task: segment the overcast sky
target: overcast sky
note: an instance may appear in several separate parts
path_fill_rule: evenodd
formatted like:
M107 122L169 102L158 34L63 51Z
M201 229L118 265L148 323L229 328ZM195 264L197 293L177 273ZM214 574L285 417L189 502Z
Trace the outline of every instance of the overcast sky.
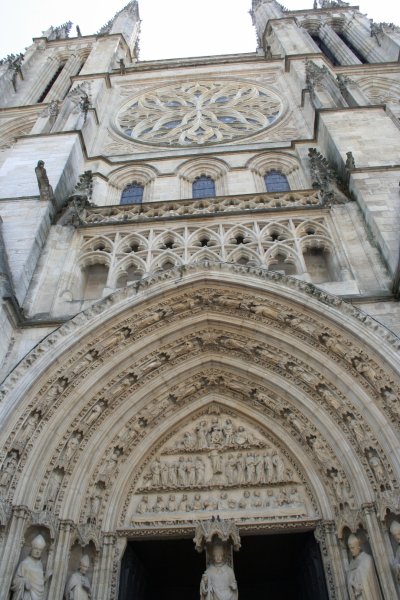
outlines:
M242 52L254 52L256 47L256 38L248 12L251 7L251 0L138 0L142 24L140 59L145 60ZM87 0L69 0L63 3L52 0L3 0L0 12L0 58L11 52L20 52L31 43L32 37L37 37L51 25L58 25L68 20L79 25L83 35L93 34L118 11L126 5L127 0L108 0L107 2ZM396 0L360 0L360 10L376 21L394 22L400 25L400 3ZM311 8L314 0L282 0L283 4L290 10ZM76 35L74 26L70 36Z

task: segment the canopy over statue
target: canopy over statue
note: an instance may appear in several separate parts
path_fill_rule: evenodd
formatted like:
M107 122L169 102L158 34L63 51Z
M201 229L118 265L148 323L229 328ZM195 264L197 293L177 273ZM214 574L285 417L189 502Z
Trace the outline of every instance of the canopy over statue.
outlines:
M240 537L236 526L233 521L223 521L218 518L199 523L194 540L196 544L196 548L200 553L205 547L206 551L207 568L201 579L200 588L200 600L238 600L238 589L236 579L232 566L232 547L237 551L240 547Z

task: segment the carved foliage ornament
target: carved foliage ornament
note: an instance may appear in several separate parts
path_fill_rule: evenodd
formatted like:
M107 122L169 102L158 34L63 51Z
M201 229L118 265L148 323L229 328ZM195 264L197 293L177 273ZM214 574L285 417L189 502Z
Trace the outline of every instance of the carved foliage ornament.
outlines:
M228 82L190 82L167 86L157 91L148 91L132 100L120 110L117 119L118 126L126 136L141 142L158 145L179 146L190 146L208 143L221 143L238 139L260 132L275 122L282 111L282 102L276 94L253 85L244 85Z

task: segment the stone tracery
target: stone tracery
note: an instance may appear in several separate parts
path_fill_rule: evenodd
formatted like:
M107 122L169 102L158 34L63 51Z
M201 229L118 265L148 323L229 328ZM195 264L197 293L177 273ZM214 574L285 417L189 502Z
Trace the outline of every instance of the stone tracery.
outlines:
M282 102L275 93L253 86L240 85L236 83L208 81L209 82L192 82L172 85L143 94L121 109L117 120L119 127L125 135L143 142L160 145L185 146L232 141L261 131L274 122L282 111Z

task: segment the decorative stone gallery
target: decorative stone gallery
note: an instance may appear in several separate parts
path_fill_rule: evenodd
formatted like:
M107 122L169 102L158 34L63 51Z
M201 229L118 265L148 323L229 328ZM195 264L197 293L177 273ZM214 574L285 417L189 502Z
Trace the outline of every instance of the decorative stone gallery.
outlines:
M400 500L399 155L400 32L394 24L373 24L356 8L341 2L317 2L312 9L290 12L273 0L253 0L251 14L259 42L256 53L142 62L138 58L139 12L136 0L120 10L96 35L70 37L71 23L48 29L25 53L0 60L0 328L0 600L239 600L309 598L317 600L400 600Z

